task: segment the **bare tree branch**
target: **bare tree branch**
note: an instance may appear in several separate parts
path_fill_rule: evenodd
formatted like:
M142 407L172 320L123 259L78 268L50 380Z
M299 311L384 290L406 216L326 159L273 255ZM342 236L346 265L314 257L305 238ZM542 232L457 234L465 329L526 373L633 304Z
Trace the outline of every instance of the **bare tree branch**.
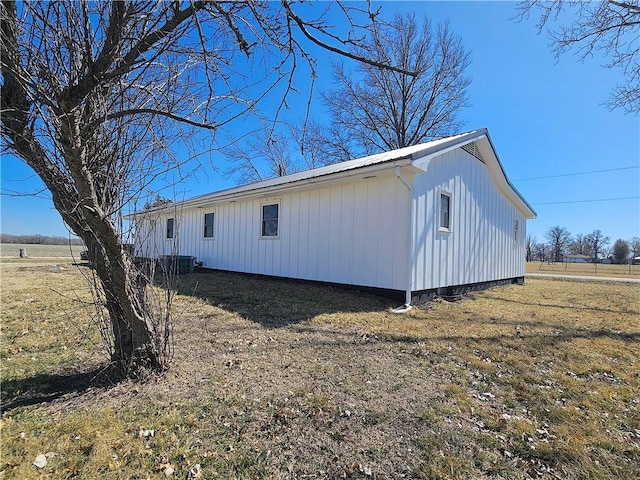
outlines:
M442 25L434 32L426 18L419 27L413 15L395 17L389 24L373 30L362 52L369 51L384 64L394 64L404 71L413 71L415 75L408 75L397 70L381 69L368 64L358 64L356 77L352 78L342 63L334 64L334 79L337 89L322 95L331 115L332 134L339 130L344 132L345 148L349 157L412 145L453 133L462 125L456 118L457 112L467 105L466 89L471 81L464 75L470 60L459 39L451 33L447 24ZM327 143L334 143L328 134L323 136ZM336 151L341 158L344 154Z
M190 126L216 131L220 127L217 125L211 125L199 122L197 122L173 113L151 108L135 108L133 109L123 110L116 112L107 114L101 119L96 119L91 125L96 125L104 121L113 120L128 116L147 115L151 115L165 117L180 123L184 123Z
M311 41L324 49L342 56L379 68L394 71L408 75L416 75L415 71L408 70L395 66L392 64L372 60L365 55L359 55L347 50L342 49L332 46L312 35L307 28L308 24L295 14L291 8L290 2L286 0L282 0L282 3L287 12L288 16L296 23L302 33Z
M573 48L582 61L591 56L596 52L601 52L609 59L604 67L620 69L626 81L614 87L606 104L610 109L621 108L626 112L638 115L640 111L640 4L637 0L621 2L611 0L592 2L585 2L570 0L556 0L552 2L545 2L538 0L526 0L519 4L517 18L521 20L532 15L538 15L537 28L540 34L546 27L553 44L553 51L556 58ZM555 25L563 12L569 12L574 16L568 24Z
M286 109L289 93L296 90L297 71L305 64L313 74L316 63L300 42L308 40L330 51L391 70L399 70L387 63L342 50L338 45L359 46L358 36L353 34L358 22L348 18L349 32L342 38L321 17L308 21L294 13L293 2L234 2L190 0L156 1L149 0L52 2L27 1L0 3L0 64L3 84L0 95L3 148L29 165L43 181L65 223L83 240L95 265L95 299L97 316L106 320L103 336L110 341L111 359L122 374L135 375L142 368L165 369L171 350L170 302L173 292L167 288L161 300L150 286L154 270L137 266L124 246L123 210L149 196L150 182L159 177L185 178L189 174L187 163L200 155L201 143L212 142L220 127L250 114L262 119L257 105L275 91L282 97L269 121L276 126L280 110ZM292 172L292 159L270 128L266 136L268 156L274 160L274 175Z

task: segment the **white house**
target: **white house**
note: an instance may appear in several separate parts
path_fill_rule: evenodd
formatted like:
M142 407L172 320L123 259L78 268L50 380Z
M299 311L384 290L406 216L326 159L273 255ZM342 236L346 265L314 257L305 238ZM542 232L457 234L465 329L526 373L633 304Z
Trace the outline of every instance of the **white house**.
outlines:
M574 254L565 254L567 255L563 255L563 262L566 263L589 263L591 259L591 256L586 255Z
M486 128L451 137L260 182L202 195L132 215L136 225L136 255L147 257L176 254L194 256L207 268L370 288L402 298L407 304L424 300L436 294L452 294L499 284L523 282L525 273L526 220L535 218L535 212L508 180Z

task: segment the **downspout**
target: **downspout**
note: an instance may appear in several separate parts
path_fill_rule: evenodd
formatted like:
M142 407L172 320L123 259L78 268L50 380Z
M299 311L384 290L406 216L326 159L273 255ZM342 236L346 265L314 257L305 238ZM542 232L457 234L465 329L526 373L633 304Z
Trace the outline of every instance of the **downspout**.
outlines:
M413 240L414 234L413 230L414 220L414 191L413 186L402 174L399 166L395 166L395 170L396 176L405 186L409 192L410 200L409 234L408 238L407 259L406 286L406 291L405 304L392 310L396 313L403 313L408 311L411 309L412 295L412 280Z

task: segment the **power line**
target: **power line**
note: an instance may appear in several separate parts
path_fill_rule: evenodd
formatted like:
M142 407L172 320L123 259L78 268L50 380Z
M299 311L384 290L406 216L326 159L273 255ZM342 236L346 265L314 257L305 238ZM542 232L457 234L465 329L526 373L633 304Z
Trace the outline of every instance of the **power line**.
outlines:
M606 172L625 170L635 169L640 168L640 166L630 166L628 167L624 167L608 169L597 170L582 172L552 175L547 176L535 177L516 179L511 181L523 181L545 179L563 177L583 175Z
M617 198L595 199L585 200L563 201L555 202L537 203L533 203L530 205L550 205L565 204L582 203L599 202L612 201L625 200L640 199L640 195L635 197L621 197Z

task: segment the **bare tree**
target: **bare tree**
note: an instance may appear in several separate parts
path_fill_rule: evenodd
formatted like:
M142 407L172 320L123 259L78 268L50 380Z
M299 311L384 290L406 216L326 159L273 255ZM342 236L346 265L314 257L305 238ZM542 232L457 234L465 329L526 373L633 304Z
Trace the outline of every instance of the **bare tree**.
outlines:
M19 244L31 244L54 245L73 245L80 246L84 245L81 239L57 236L50 236L37 234L29 235L16 235L5 233L0 233L0 243Z
M248 139L243 142L230 139L229 145L223 148L222 152L234 162L227 170L225 174L236 179L238 184L246 184L323 166L327 164L332 155L327 144L321 140L322 125L314 121L298 124L286 123L284 133L278 133L267 127L258 132L250 134Z
M571 254L586 255L590 255L590 247L588 243L584 234L580 233L575 235L571 242L569 246L569 251Z
M534 246L534 257L535 259L540 261L541 262L548 260L548 258L549 246L541 242L540 243L536 243Z
M297 159L297 164L304 169L311 169L321 167L334 162L336 158L349 159L344 154L343 144L338 141L332 142L327 142L323 135L325 128L317 121L312 120L295 124L289 124L288 129L289 135L292 141L295 146L292 150ZM335 141L340 137L333 137Z
M2 88L1 89L3 149L20 158L36 172L51 194L53 202L66 224L84 241L95 263L101 289L98 310L106 309L110 320L113 345L111 357L119 372L130 376L142 368L163 369L170 333L170 308L154 315L149 296L149 276L136 267L123 245L122 216L124 207L136 201L153 179L181 166L182 158L175 155L176 147L194 157L201 146L194 142L207 139L195 129L215 134L223 125L256 110L259 101L280 85L284 85L280 107L284 106L301 59L313 69L313 60L301 45L302 38L330 51L383 66L380 62L341 50L341 46L356 44L350 31L344 39L334 34L322 18L307 21L296 14L294 2L286 0L278 3L195 1L154 2L143 0L110 2L85 0L73 2L4 1L0 8ZM243 59L252 66L251 78L244 77L236 68Z
M572 12L573 20L567 25L562 25L548 32L553 44L553 50L556 58L568 50L575 49L582 60L593 55L597 51L603 52L609 59L605 67L620 69L624 74L625 82L616 86L612 92L608 104L610 108L623 108L626 112L636 114L640 113L640 49L638 45L638 36L640 32L640 2L636 0L626 0L616 1L612 0L591 2L570 0L543 1L539 0L524 0L519 5L519 16L523 18L533 14L539 17L537 24L539 34L552 24L566 11Z
M634 236L628 241L633 257L640 257L640 237L636 237Z
M334 65L334 79L337 89L322 95L331 115L330 126L324 134L327 153L332 155L332 161L340 161L359 156L412 145L458 132L462 123L457 117L459 110L467 105L466 90L471 80L464 74L470 62L468 53L446 23L434 29L426 17L420 27L413 14L395 16L389 24L377 26L367 39L365 48L354 50L361 55L370 55L382 63L396 65L407 71L415 72L414 76L361 64L356 67L357 74L354 78L342 62Z
M244 144L233 142L221 151L234 162L226 173L229 177L234 177L239 184L246 184L260 181L265 179L287 175L293 173L298 170L298 165L294 163L288 138L270 131L269 129L264 129L253 136Z
M530 263L533 259L536 243L537 245L537 239L531 235L527 235L526 240L526 261Z
M562 261L562 258L571 240L571 236L565 227L553 226L544 234L549 242L549 247L551 250L553 261L558 262Z
M585 237L585 241L589 247L589 251L593 256L595 260L599 260L599 254L604 252L604 251L610 242L610 237L606 236L599 230L595 230L589 234Z

